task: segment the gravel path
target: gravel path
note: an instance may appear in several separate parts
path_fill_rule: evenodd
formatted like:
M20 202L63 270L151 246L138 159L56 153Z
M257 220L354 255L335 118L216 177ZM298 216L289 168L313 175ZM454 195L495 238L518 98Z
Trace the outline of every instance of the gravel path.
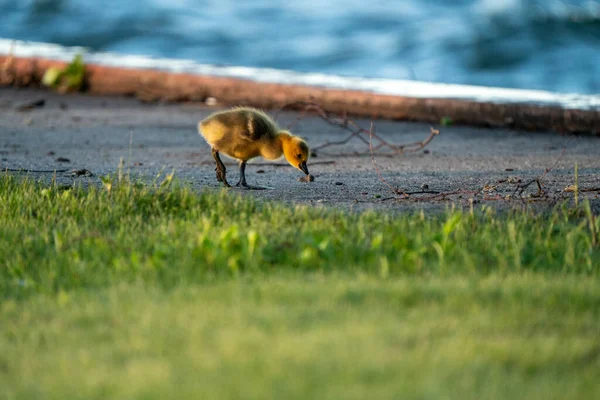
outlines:
M563 189L574 183L574 165L578 164L581 196L590 199L595 210L600 210L600 138L588 136L569 138L553 133L535 133L496 129L457 127L440 127L441 133L423 150L401 156L376 158L382 174L390 184L405 191L461 192L450 196L420 195L416 193L403 200L380 181L368 154L368 147L357 139L345 145L324 149L309 161L309 168L316 180L311 183L298 182L301 173L289 166L257 160L247 167L248 183L271 187L275 190L258 191L232 190L247 195L293 203L327 205L356 210L368 208L394 210L419 208L442 209L451 204L468 207L474 192L487 188L474 197L476 206L486 205L502 208L532 204L545 208L561 198L574 196ZM99 176L116 172L121 158L132 173L151 179L160 171L170 172L197 188L218 188L209 148L196 131L197 122L215 109L194 104L148 105L133 99L76 95L61 95L34 89L0 88L0 165L2 169L67 170L56 174L60 184L99 184ZM429 124L386 121L374 121L379 134L394 143L408 143L422 140L429 135ZM343 139L348 133L315 117L307 117L296 123L291 131L306 138L310 145ZM526 183L557 163L543 179L544 188L548 196L541 198L529 197L537 192L536 185L531 185L523 194L523 199L501 200L514 191L519 180ZM283 127L297 120L299 113L279 113L278 120ZM236 182L238 173L236 163L227 159L229 181ZM45 104L29 110L19 110L19 106L43 99ZM68 171L87 169L95 176L74 176ZM53 173L28 172L33 177L49 180ZM356 123L369 128L370 120L360 119ZM9 172L21 175L25 172Z

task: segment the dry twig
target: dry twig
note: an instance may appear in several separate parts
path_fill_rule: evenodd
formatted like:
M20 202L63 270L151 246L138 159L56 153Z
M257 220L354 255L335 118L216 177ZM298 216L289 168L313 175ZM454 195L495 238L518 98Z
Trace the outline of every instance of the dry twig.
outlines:
M539 198L547 196L546 192L543 188L543 180L550 171L553 170L565 154L567 147L569 143L573 137L570 137L566 142L559 156L552 165L546 168L543 174L524 183L518 182L511 196L514 197L516 193L523 202L524 200L522 195L525 190L531 185L536 184L539 191L531 197L535 197Z
M328 124L339 127L350 132L348 136L341 140L337 141L327 141L312 148L313 151L321 150L328 147L344 145L353 139L357 139L369 146L369 153L365 152L362 153L358 152L351 155L364 155L368 154L385 155L400 155L409 152L415 152L424 148L439 134L439 130L431 128L429 136L421 141L403 144L392 144L378 135L370 129L366 129L362 127L354 121L348 118L346 114L339 116L325 111L320 105L310 102L296 102L287 104L280 108L276 115L280 112L286 109L296 109L300 108L300 112L294 123L290 124L287 128L289 129L299 121L307 116L308 113L314 113ZM389 150L386 152L376 153L376 150ZM372 141L374 139L378 142L373 146Z
M20 168L3 168L5 167L1 168L1 171L15 172L30 173L60 173L69 171L69 169L65 169L45 170L39 170Z
M393 194L402 196L397 199L405 199L410 198L411 195L420 194L431 194L431 196L425 196L414 199L420 201L444 200L453 195L471 195L475 196L481 192L481 190L476 191L462 190L447 192L442 192L430 190L412 191L405 191L390 184L382 175L374 156L372 144L372 140L375 130L372 122L369 132L369 145L371 160L380 181L386 185ZM434 128L430 129L434 132ZM436 133L436 135L440 132Z
M531 195L531 199L543 199L549 197L543 186L543 181L547 174L555 168L565 154L568 144L572 137L568 140L559 156L551 166L545 169L541 175L525 182L521 180L507 179L497 182L515 185L511 193L507 195L494 194L496 187L487 185L475 190L460 190L445 192L432 190L410 191L403 190L391 184L383 175L374 157L379 156L400 155L409 152L415 152L424 148L440 133L438 129L430 128L430 134L424 140L405 144L392 144L377 134L373 122L368 130L362 127L345 114L337 115L328 112L319 105L312 102L296 102L287 104L280 108L278 112L288 109L295 109L301 111L294 122L288 126L288 129L311 113L315 114L324 121L331 125L339 127L349 132L348 136L338 141L327 141L314 147L313 150L321 150L328 147L344 145L355 138L368 145L369 154L373 165L380 181L395 195L397 200L408 199L415 201L439 201L446 200L454 196L468 196L469 201L476 202L480 200L487 201L508 201L518 198L524 203L526 202L523 196L524 192L532 185L537 185L537 192ZM338 153L335 155L366 155L363 151L347 154Z
M486 185L476 190L460 190L445 192L426 190L410 192L399 189L388 182L381 173L374 156L372 144L372 139L375 135L374 126L372 122L369 132L369 145L371 160L380 181L387 186L394 195L401 196L393 198L399 200L411 198L416 201L425 201L446 200L451 196L457 196L466 195L470 196L470 201L476 201L477 196L483 193L497 190L495 185ZM507 183L516 185L513 193L507 196L502 196L498 193L494 196L488 195L484 195L482 200L487 201L508 201L514 198L517 193L521 201L525 204L525 200L522 195L529 186L536 184L539 191L530 197L539 199L547 197L547 193L543 188L543 181L547 174L555 168L565 154L568 145L572 137L570 137L565 144L559 156L551 166L547 167L541 175L524 183L519 179L504 179L497 182L500 183ZM433 194L430 196L425 196L414 198L410 196L416 194ZM593 191L600 190L600 188L591 188L587 191ZM389 200L389 197L384 200Z

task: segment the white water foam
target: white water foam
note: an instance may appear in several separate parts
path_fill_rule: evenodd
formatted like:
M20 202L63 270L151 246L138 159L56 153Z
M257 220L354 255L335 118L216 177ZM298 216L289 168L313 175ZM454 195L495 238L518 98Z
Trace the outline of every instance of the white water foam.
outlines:
M337 76L319 73L301 73L288 70L261 68L217 66L197 63L191 60L158 58L102 52L92 52L82 47L65 47L53 44L20 41L0 38L0 54L12 54L18 57L37 57L63 61L69 61L78 53L83 55L86 63L127 68L152 69L173 72L244 79L259 82L314 86L335 89L364 91L381 94L417 98L456 99L490 103L531 104L542 106L557 106L567 109L600 110L600 95L562 94L538 90L527 90L414 81Z

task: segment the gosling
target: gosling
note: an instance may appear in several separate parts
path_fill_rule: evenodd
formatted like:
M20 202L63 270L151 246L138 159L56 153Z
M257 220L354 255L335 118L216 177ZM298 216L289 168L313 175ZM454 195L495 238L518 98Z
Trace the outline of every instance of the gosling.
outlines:
M309 156L309 148L305 141L285 130L280 130L276 123L262 111L247 107L240 107L214 113L198 123L199 133L211 147L213 157L216 163L216 178L226 186L230 187L226 177L226 168L220 158L219 152L239 161L240 178L236 186L241 186L247 189L261 190L267 188L256 186L251 186L246 183L245 170L247 161L256 157L261 156L268 160L274 160L279 158L283 155L290 164L310 177L306 162Z

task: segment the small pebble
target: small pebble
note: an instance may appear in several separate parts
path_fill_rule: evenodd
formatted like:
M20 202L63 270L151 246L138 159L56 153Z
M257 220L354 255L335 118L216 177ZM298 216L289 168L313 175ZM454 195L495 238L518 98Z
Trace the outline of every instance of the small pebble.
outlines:
M313 182L314 180L314 176L312 174L308 174L310 175L307 175L298 179L301 182Z
M59 157L55 160L58 162L70 163L70 159L63 157Z
M335 185L344 185L344 183L340 182L335 182Z
M429 188L428 184L422 184L421 187L422 190L428 190Z
M426 149L422 151L424 152L422 153L426 154L430 154L430 150Z
M261 174L265 173L265 170L261 169L260 169L256 171L256 173Z

